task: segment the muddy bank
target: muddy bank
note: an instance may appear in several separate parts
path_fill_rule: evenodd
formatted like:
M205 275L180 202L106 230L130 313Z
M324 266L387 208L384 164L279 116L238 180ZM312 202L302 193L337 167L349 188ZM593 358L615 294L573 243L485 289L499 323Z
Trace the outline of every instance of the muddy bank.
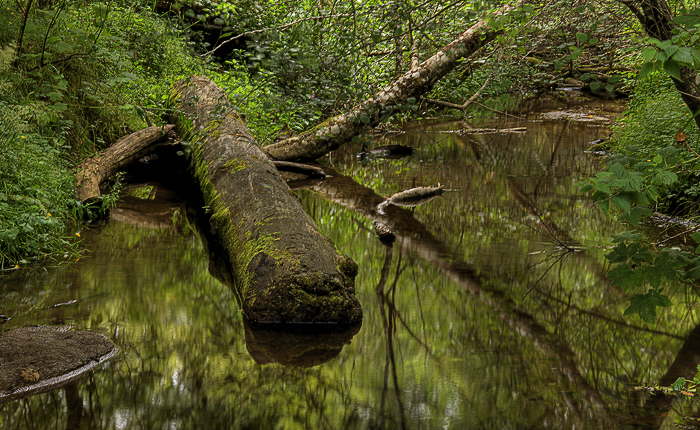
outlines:
M75 331L65 327L23 327L0 334L0 402L54 389L74 380L99 364L114 356L117 350L112 342L100 334L87 331Z

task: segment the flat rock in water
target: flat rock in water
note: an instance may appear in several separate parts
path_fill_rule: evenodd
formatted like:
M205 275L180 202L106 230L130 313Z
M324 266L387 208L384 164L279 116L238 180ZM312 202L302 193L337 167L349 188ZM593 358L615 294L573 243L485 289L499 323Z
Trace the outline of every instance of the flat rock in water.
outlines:
M54 389L74 380L116 354L117 349L113 343L102 335L95 332L71 330L66 327L24 327L0 333L0 402Z

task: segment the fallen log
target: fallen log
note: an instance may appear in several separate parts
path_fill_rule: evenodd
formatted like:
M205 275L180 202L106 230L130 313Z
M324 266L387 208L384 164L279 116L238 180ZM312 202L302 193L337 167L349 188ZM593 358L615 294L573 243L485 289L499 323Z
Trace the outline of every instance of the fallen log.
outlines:
M517 6L505 5L490 14L459 35L460 36L417 67L408 71L374 96L353 108L350 112L342 114L332 118L304 133L264 147L264 151L272 158L278 160L301 160L315 159L339 147L361 132L377 125L385 118L393 113L412 98L417 98L430 91L435 83L455 67L459 59L468 57L497 37L503 31L494 23L501 17L515 10Z
M126 165L145 155L153 149L153 144L173 135L174 124L163 126L153 126L133 133L120 139L111 146L97 155L86 160L79 166L76 176L76 193L79 200L84 201L88 199L100 196L100 184Z
M174 101L182 113L176 122L178 130L191 142L190 161L209 210L210 235L225 254L225 259L233 275L234 288L247 320L254 324L330 324L351 325L361 322L361 308L354 294L354 279L357 269L356 264L347 257L339 255L330 241L321 235L266 155L256 145L244 123L231 107L224 92L206 77L194 77L178 82L173 91Z

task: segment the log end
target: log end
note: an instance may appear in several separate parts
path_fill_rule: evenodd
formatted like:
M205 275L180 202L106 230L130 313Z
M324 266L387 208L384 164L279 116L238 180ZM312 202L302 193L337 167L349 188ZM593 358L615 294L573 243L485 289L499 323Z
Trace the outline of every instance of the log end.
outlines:
M255 325L271 325L275 326L306 325L350 326L361 324L362 312L360 304L355 296L354 279L357 273L357 266L350 258L340 256L338 260L337 269L333 274L316 271L304 271L253 285L244 298L244 312L248 321Z

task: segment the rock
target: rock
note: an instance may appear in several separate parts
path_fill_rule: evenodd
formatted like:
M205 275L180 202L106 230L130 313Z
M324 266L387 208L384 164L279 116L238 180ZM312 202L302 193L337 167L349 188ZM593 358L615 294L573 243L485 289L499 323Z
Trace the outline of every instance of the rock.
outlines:
M100 333L72 330L67 327L54 327L44 326L18 328L0 334L0 402L52 390L73 381L115 355L117 350L114 344Z

